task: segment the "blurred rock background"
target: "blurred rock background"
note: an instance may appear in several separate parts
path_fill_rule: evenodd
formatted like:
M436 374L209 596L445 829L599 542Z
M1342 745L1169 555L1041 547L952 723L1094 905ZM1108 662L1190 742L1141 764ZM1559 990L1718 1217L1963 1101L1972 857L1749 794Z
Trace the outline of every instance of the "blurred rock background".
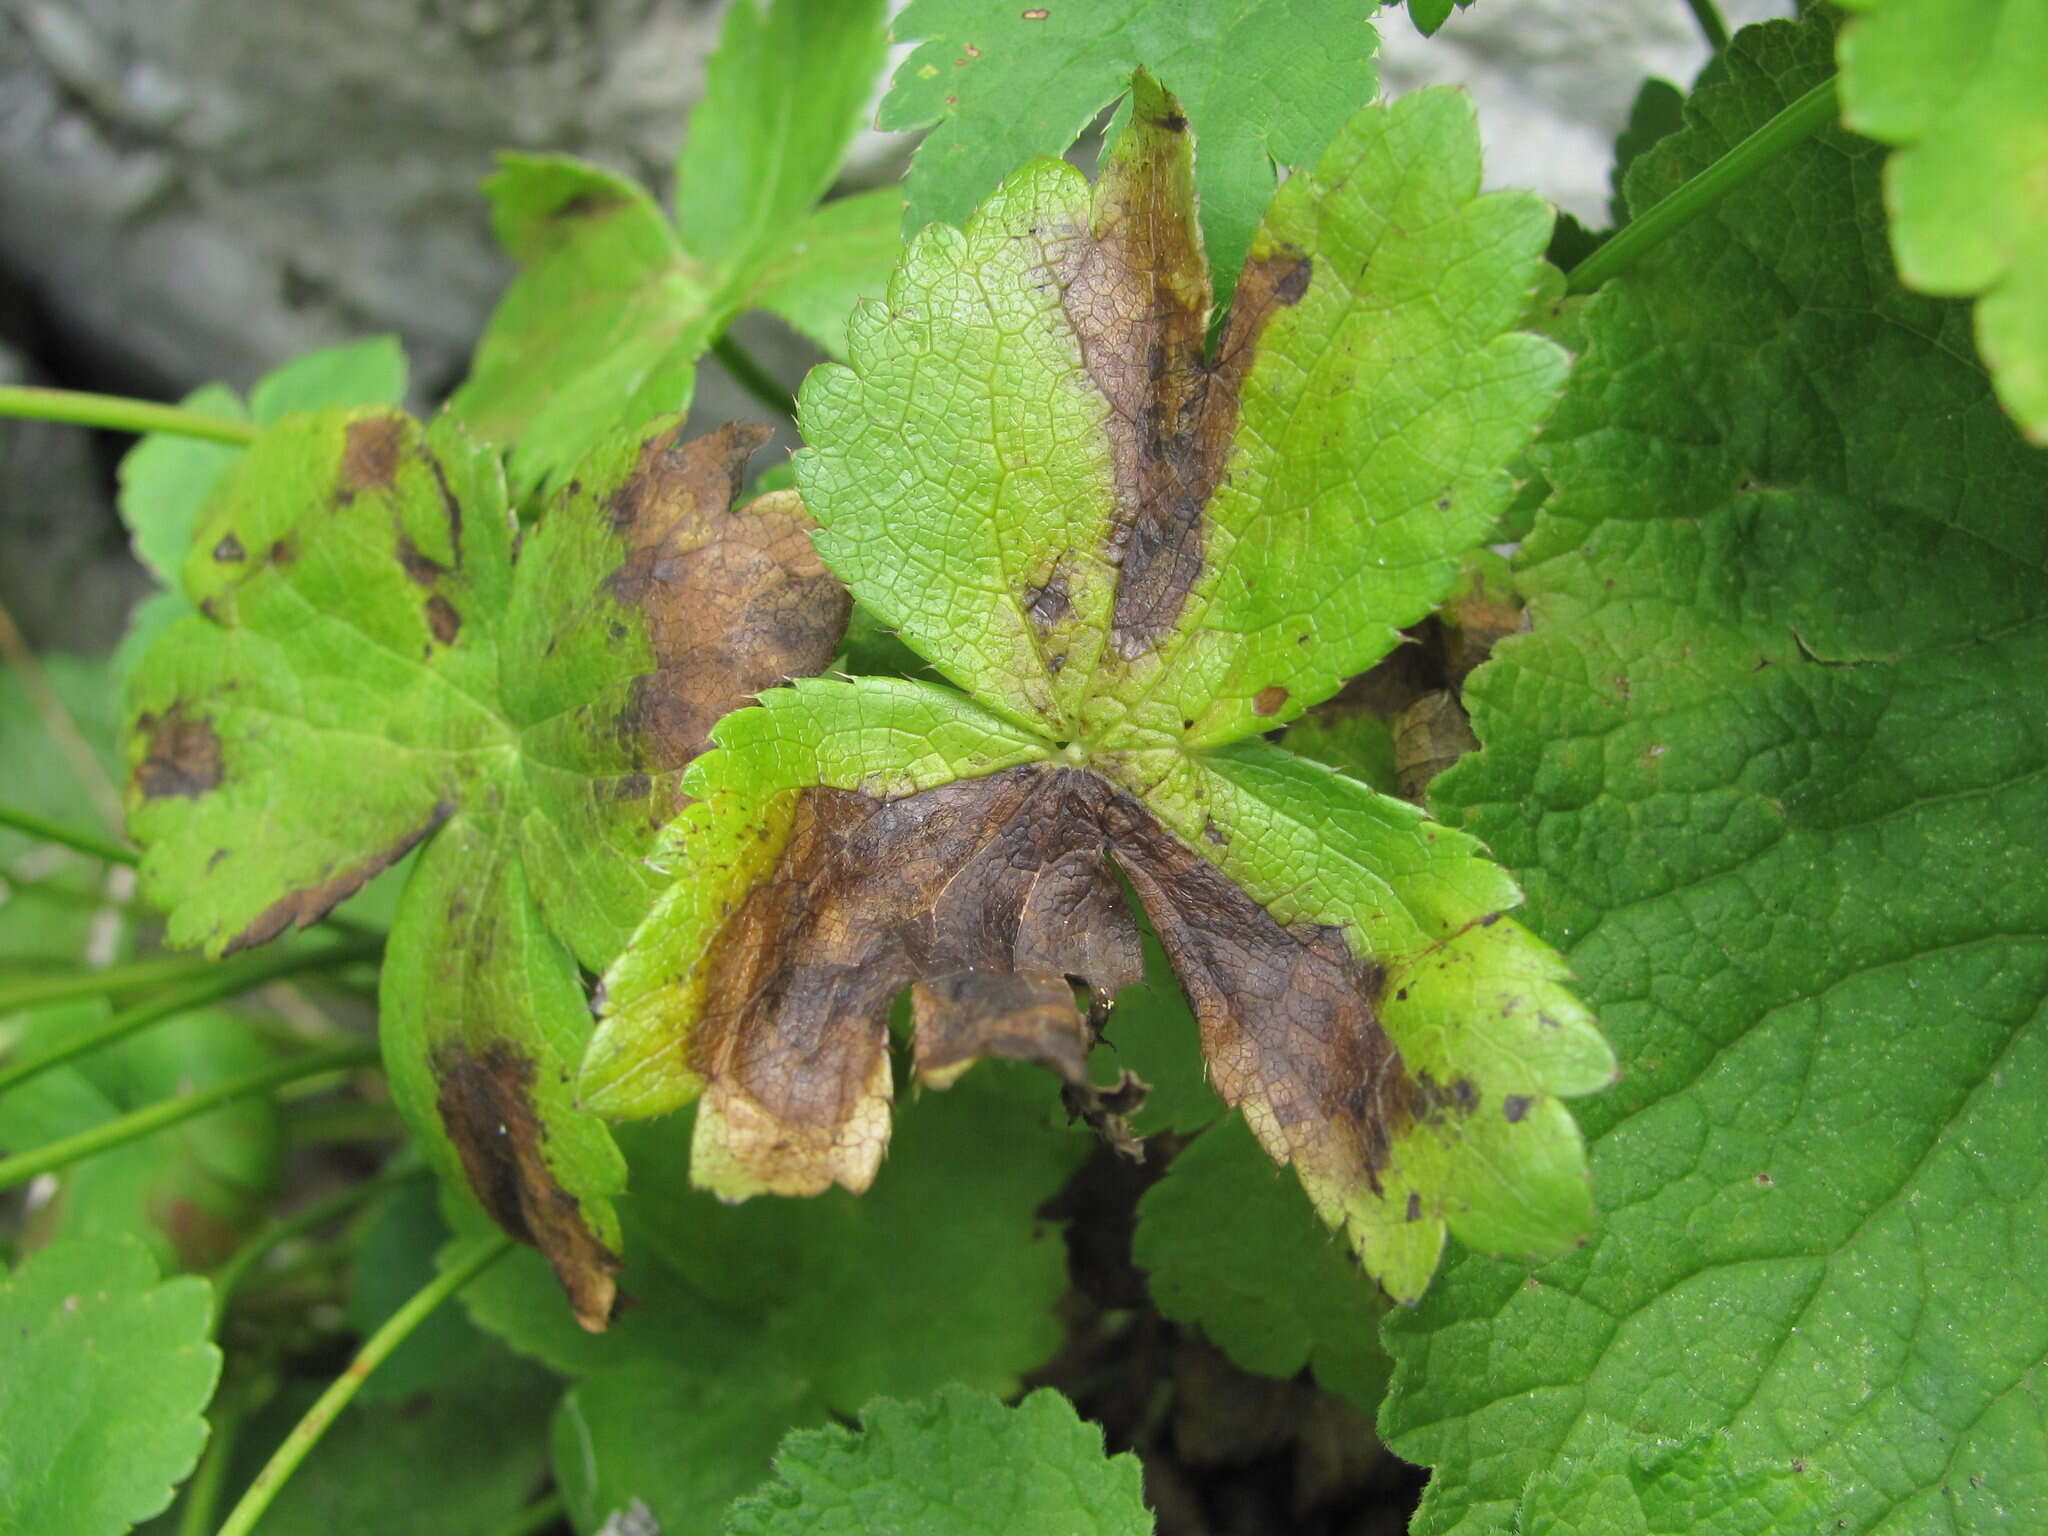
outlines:
M429 405L451 387L509 269L492 244L477 186L499 148L581 153L662 185L723 10L717 0L0 0L0 382L40 382L172 399L210 378L241 385L305 348L395 330L412 356L416 405ZM1684 0L1480 0L1425 40L1398 10L1381 17L1384 86L1394 94L1440 79L1465 83L1479 103L1493 183L1535 187L1596 228L1605 226L1611 145L1646 74L1687 84L1708 52ZM112 513L113 467L123 442L66 427L0 425L0 597L36 645L98 650L113 642L144 582ZM857 148L850 178L868 184L900 172L905 143L872 133ZM810 359L802 344L762 323L742 338L792 381ZM707 361L698 385L701 415L754 414L752 404ZM1740 0L1722 7L1731 25L1790 10L1786 0Z

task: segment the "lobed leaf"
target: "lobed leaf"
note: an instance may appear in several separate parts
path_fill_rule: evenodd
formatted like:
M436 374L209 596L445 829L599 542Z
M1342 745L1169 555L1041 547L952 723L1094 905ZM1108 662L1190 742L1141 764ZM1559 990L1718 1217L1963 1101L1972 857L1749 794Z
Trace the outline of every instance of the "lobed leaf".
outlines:
M1626 1075L1585 1113L1600 1224L1584 1250L1534 1270L1460 1255L1422 1307L1388 1324L1397 1371L1381 1426L1396 1452L1434 1468L1417 1533L1529 1530L1534 1517L1608 1529L1592 1483L1625 1497L1613 1529L1748 1530L1741 1502L1694 1502L1694 1483L1787 1498L1783 1528L1890 1532L2040 1524L2047 1322L2034 1237L2047 1214L2037 1107L2048 1084L2043 738L2047 458L2015 435L1968 344L1968 312L1904 292L1887 260L1878 147L1832 129L1786 155L1593 299L1580 316L1587 350L1537 456L1552 490L1523 555L1535 633L1505 642L1467 690L1484 750L1435 783L1437 805L1494 846L1529 883L1532 926L1560 944L1614 1039ZM1828 74L1832 28L1821 18L1745 30L1688 102L1686 127L1638 164L1648 184L1698 170Z
M680 876L610 972L582 1086L587 1101L611 1114L654 1114L701 1094L695 1178L726 1196L867 1186L889 1135L888 1009L908 986L916 1068L939 1087L984 1054L1049 1065L1090 1121L1121 1138L1134 1085L1091 1082L1086 1059L1144 966L1134 893L1193 1003L1212 1080L1398 1297L1420 1293L1447 1230L1518 1252L1569 1243L1589 1214L1576 1129L1555 1098L1604 1085L1612 1065L1555 958L1498 914L1517 892L1469 841L1364 786L1246 738L1330 695L1446 592L1510 495L1505 470L1555 387L1562 354L1511 329L1534 291L1547 218L1531 199L1480 195L1471 108L1446 92L1360 113L1323 161L1280 192L1213 358L1189 124L1173 98L1140 73L1130 122L1093 189L1069 166L1039 161L1009 180L960 231L936 225L913 242L882 306L856 315L849 366L818 369L804 387L798 481L820 525L818 549L867 609L967 693L902 682L807 685L723 723L670 840Z

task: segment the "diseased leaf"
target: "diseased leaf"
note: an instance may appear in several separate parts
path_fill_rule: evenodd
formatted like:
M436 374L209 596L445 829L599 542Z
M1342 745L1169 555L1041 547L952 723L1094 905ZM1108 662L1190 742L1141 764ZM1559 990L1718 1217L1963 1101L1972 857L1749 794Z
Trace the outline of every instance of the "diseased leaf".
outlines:
M7 1368L0 1372L0 1530L47 1536L115 1536L168 1506L174 1485L191 1470L207 1437L204 1411L220 1372L221 1354L209 1340L212 1306L206 1282L189 1276L159 1282L153 1262L138 1241L122 1238L59 1243L34 1255L0 1281L0 1336L7 1340Z
M523 269L490 319L471 370L449 407L482 437L510 449L509 473L515 497L558 485L600 441L655 414L685 409L693 396L696 361L736 316L756 306L775 310L830 351L842 351L845 314L859 297L877 291L900 246L883 228L893 194L873 193L812 209L829 188L882 62L885 34L878 0L735 0L679 159L674 224L642 187L601 167L565 156L505 155L486 186L498 238Z
M170 938L221 954L313 922L416 844L432 839L406 888L382 973L383 1042L395 1097L444 1173L553 1261L585 1325L601 1328L610 1312L618 1235L608 1202L625 1170L600 1121L575 1106L570 1074L589 1029L579 968L607 964L656 887L642 860L681 799L680 775L713 720L766 686L825 664L836 648L848 601L809 550L801 506L787 493L734 513L728 506L761 430L731 427L684 445L673 419L599 447L512 558L513 526L496 464L445 418L428 431L392 410L298 415L264 432L228 473L184 565L184 587L198 609L154 645L130 686L130 816L149 892L171 908Z
M934 221L960 225L1012 169L1032 156L1060 156L1129 86L1133 70L1143 68L1175 91L1205 135L1199 169L1204 236L1226 297L1275 186L1275 167L1310 164L1352 113L1377 94L1371 9L1334 0L1149 0L1120 5L1076 3L1021 6L1005 0L915 0L895 19L894 36L920 44L898 68L878 120L887 129L933 128L912 159L905 227L907 239Z
M1163 1315L1195 1326L1245 1370L1285 1378L1312 1366L1318 1384L1370 1414L1376 1411L1391 1367L1378 1342L1378 1322L1385 1308L1379 1294L1296 1188L1275 1167L1238 1116L1230 1116L1211 1126L1175 1157L1166 1175L1142 1197L1131 1253Z
M2048 1216L2039 1108L2047 1091L2048 748L2038 724L2048 713L2048 458L2015 435L1968 343L1968 311L1903 292L1886 257L1879 147L1830 128L1782 158L1602 291L1582 312L1586 351L1538 453L1551 492L1517 572L1534 614L1533 634L1507 641L1467 689L1484 749L1434 785L1436 804L1487 840L1529 883L1533 926L1562 945L1614 1038L1626 1075L1585 1113L1600 1221L1586 1249L1536 1269L1460 1255L1421 1308L1388 1324L1398 1371L1381 1424L1396 1452L1435 1469L1416 1532L1509 1532L1547 1483L1572 1484L1617 1423L1645 1443L1709 1441L1717 1477L1821 1480L1823 1518L1781 1527L1856 1532L2022 1529L2048 1522L2043 1454L2048 1317L2039 1235ZM1696 172L1828 74L1833 41L1821 19L1746 29L1694 92L1686 128L1639 164L1638 177ZM1716 1514L1651 1529L1743 1529Z
M1050 1065L1085 1095L1083 1052L1117 1023L1110 1001L1144 969L1128 881L1192 1003L1212 1081L1397 1297L1420 1293L1448 1228L1479 1244L1526 1252L1569 1243L1589 1214L1577 1132L1556 1097L1602 1086L1612 1063L1552 954L1499 915L1518 895L1471 841L1346 778L1254 739L1342 687L1444 596L1510 496L1507 473L1562 371L1554 346L1510 332L1534 285L1547 219L1533 199L1480 194L1471 108L1453 93L1424 93L1355 117L1316 169L1292 177L1258 235L1213 359L1188 119L1141 73L1132 121L1094 188L1058 161L1027 166L958 231L934 225L914 241L882 307L857 314L849 368L820 368L804 386L798 480L819 523L818 550L868 610L967 692L874 678L781 691L720 725L666 846L680 877L607 975L603 1021L585 1060L584 1101L608 1114L655 1114L700 1095L694 1178L726 1196L866 1187L889 1136L889 1005L911 988L915 1060L940 1083L978 1054L1013 1054Z
M1145 1536L1154 1526L1143 1503L1141 1469L1131 1454L1105 1458L1099 1429L1080 1421L1060 1394L1043 1388L1013 1407L963 1387L949 1387L923 1403L876 1400L862 1409L860 1432L836 1425L792 1434L775 1456L776 1480L731 1509L724 1528L729 1536L830 1536L883 1530L916 1536Z
M1843 29L1838 44L1843 120L1849 127L1898 148L1885 167L1884 192L1893 256L1903 283L1926 294L1977 298L1975 340L2005 407L2034 444L2048 446L2048 89L2048 10L2034 0L1845 0L1845 9L1864 14Z

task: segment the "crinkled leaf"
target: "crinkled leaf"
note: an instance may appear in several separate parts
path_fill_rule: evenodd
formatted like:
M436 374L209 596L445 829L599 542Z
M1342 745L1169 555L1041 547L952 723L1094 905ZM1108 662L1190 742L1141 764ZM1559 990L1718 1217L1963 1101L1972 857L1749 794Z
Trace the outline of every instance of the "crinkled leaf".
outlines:
M1390 1366L1376 1336L1384 1302L1346 1250L1320 1222L1300 1189L1277 1170L1239 1117L1231 1115L1206 1131L1176 1156L1166 1175L1141 1198L1131 1257L1146 1274L1153 1301L1167 1318L1200 1326L1207 1337L1247 1371L1287 1378L1312 1365L1318 1384L1372 1414L1383 1394Z
M1831 1527L1832 1490L1826 1476L1800 1462L1750 1468L1734 1466L1724 1442L1707 1437L1684 1445L1649 1440L1611 1424L1594 1449L1565 1463L1554 1477L1538 1474L1520 1501L1515 1528L1519 1536L1576 1536L1585 1531L1607 1536L1777 1536L1781 1533L1823 1531Z
M1884 192L1894 258L1904 283L1930 295L1977 296L1975 340L2004 406L2034 443L2048 446L2048 88L2048 11L2035 0L1845 0L1845 9L1864 14L1842 30L1838 49L1844 122L1858 131L1900 148L1884 169Z
M207 1437L204 1411L220 1372L221 1354L209 1340L212 1306L207 1283L192 1276L161 1281L145 1248L129 1238L64 1242L38 1252L0 1281L0 1336L7 1340L7 1367L0 1374L0 1530L47 1536L115 1536L168 1505L174 1485L191 1470Z
M909 986L918 1066L937 1085L988 1053L1042 1062L1113 1136L1129 1093L1087 1079L1081 1060L1143 968L1128 880L1191 1000L1212 1080L1397 1296L1420 1292L1449 1225L1473 1242L1525 1252L1570 1242L1589 1211L1576 1130L1556 1097L1601 1086L1612 1064L1552 954L1498 914L1517 894L1470 840L1355 782L1255 740L1379 657L1446 592L1511 493L1505 464L1546 406L1563 364L1551 344L1510 331L1534 285L1547 217L1530 198L1480 194L1471 107L1453 93L1424 93L1353 118L1318 167L1290 179L1257 238L1213 360L1187 118L1141 73L1133 120L1094 188L1059 161L1027 166L959 230L934 225L915 240L882 306L856 316L851 367L818 369L805 386L799 477L824 556L868 610L967 692L872 679L779 693L721 725L669 844L681 875L607 977L605 1017L585 1063L585 1098L611 1114L652 1114L701 1093L695 1178L727 1196L866 1185L889 1130L888 1007Z
M776 1480L731 1509L724 1528L729 1536L845 1536L884 1530L911 1536L1148 1536L1154 1525L1143 1503L1141 1469L1132 1455L1105 1457L1099 1429L1080 1420L1067 1400L1048 1388L1032 1393L1013 1408L965 1387L948 1387L929 1400L910 1403L879 1399L863 1407L859 1432L838 1425L791 1434L775 1457Z
M535 1255L516 1254L479 1279L462 1298L479 1324L581 1380L556 1419L557 1472L582 1531L640 1499L671 1536L714 1531L722 1503L766 1476L770 1450L788 1428L850 1414L875 1393L918 1395L954 1379L1002 1394L1057 1348L1061 1332L1052 1311L1067 1284L1059 1231L1036 1217L1086 1152L1086 1138L1052 1123L1042 1104L977 1077L907 1122L872 1190L858 1201L840 1190L801 1204L727 1206L687 1186L690 1131L686 1117L622 1130L634 1180L619 1204L627 1238L621 1288L634 1302L602 1338L569 1326Z
M737 315L755 306L774 309L830 349L854 300L877 289L900 247L878 230L888 199L880 193L811 210L830 186L881 62L885 36L877 0L739 0L731 7L680 157L675 222L636 184L596 165L562 156L505 155L486 187L498 239L523 269L492 316L452 410L485 439L508 446L515 494L558 484L603 438L654 415L689 406L697 359Z
M1600 1224L1583 1251L1535 1270L1460 1256L1419 1310L1389 1324L1398 1371L1381 1426L1399 1454L1435 1468L1418 1532L1507 1532L1526 1489L1596 1450L1607 1420L1674 1443L1711 1435L1731 1469L1827 1478L1826 1528L1853 1532L2024 1527L2048 1521L2042 1454L2048 1318L2037 1239L2048 1214L2039 1111L2048 1084L2047 746L2047 458L2013 433L1968 345L1968 313L1900 290L1885 258L1878 147L1831 129L1785 156L1603 291L1583 313L1586 351L1539 456L1553 492L1524 555L1535 633L1506 642L1467 690L1485 750L1436 784L1436 799L1528 880L1534 926L1563 946L1624 1061L1623 1085L1586 1109ZM1696 91L1687 126L1637 169L1696 171L1827 74L1831 37L1818 22L1747 29Z
M908 184L907 238L935 220L959 225L1017 164L1035 155L1060 156L1129 86L1133 70L1143 67L1175 91L1204 135L1199 171L1203 222L1209 253L1226 287L1233 281L1275 186L1275 167L1310 164L1352 113L1377 93L1371 9L1337 0L1146 0L1133 4L1051 3L1040 8L995 0L915 0L895 20L895 37L920 44L899 67L879 115L882 128L907 129L936 125L916 152Z
M395 411L352 411L293 417L266 431L233 467L202 522L182 576L198 612L165 633L130 684L130 808L148 890L171 909L170 937L220 954L313 922L414 845L434 837L406 889L383 970L383 1039L395 1096L446 1175L469 1186L507 1229L543 1247L587 1324L601 1327L609 1311L618 1232L607 1202L625 1171L599 1120L575 1107L569 1076L589 1029L579 967L604 965L655 888L642 863L712 720L764 687L824 664L836 647L847 599L810 553L801 508L789 494L730 510L740 472L764 434L734 426L684 445L672 419L599 447L512 559L512 524L496 463L444 419L428 432Z

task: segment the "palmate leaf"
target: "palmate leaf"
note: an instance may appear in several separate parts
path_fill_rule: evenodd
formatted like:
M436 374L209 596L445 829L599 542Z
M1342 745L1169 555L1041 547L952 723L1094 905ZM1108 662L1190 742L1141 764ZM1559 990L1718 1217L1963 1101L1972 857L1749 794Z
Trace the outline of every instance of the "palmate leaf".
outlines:
M884 129L932 128L912 160L904 222L907 239L935 220L960 225L1008 173L1032 155L1061 155L1108 105L1126 95L1133 70L1141 65L1172 84L1189 114L1204 130L1199 168L1202 228L1221 284L1233 283L1275 187L1275 165L1307 166L1377 87L1371 8L1344 0L1148 0L1116 5L1073 3L1036 7L1003 0L913 0L894 21L894 36L920 44L898 68L879 115Z
M1844 120L1853 129L1899 148L1885 168L1884 191L1894 261L1906 286L1938 296L1977 296L1975 339L2003 404L2034 444L2048 446L2048 88L2048 8L2032 0L1845 0L1844 9L1863 14L1841 32L1838 50Z
M844 624L847 599L811 554L802 507L789 492L729 511L739 473L766 433L732 426L685 445L672 418L599 446L513 556L513 526L498 465L445 417L430 430L391 410L295 415L264 432L233 467L200 522L182 577L197 612L164 632L129 686L130 817L150 894L170 909L170 939L223 954L313 922L410 848L426 843L401 902L382 973L382 1031L395 1098L447 1176L468 1186L503 1225L547 1253L586 1326L603 1327L611 1307L618 1232L609 1204L624 1168L601 1122L575 1107L569 1077L590 1028L579 970L607 964L658 886L641 862L656 829L681 802L680 773L717 717L766 686L825 664Z
M451 409L480 435L511 447L510 474L516 496L557 482L607 434L691 403L696 361L737 315L755 307L773 310L833 355L843 352L845 316L857 298L877 291L899 251L900 195L890 188L814 207L830 186L883 61L884 30L879 0L745 0L731 6L679 159L674 223L641 186L593 164L563 156L506 155L486 187L499 240L524 269L493 315Z
M866 1186L889 1136L888 1006L910 987L919 1073L941 1087L980 1054L1041 1061L1082 1093L1093 1028L1075 1007L1070 978L1086 981L1095 1018L1144 972L1127 879L1193 1004L1213 1082L1396 1296L1420 1293L1449 1226L1477 1244L1534 1252L1570 1242L1589 1213L1576 1130L1556 1096L1600 1087L1612 1064L1552 954L1499 914L1517 894L1470 840L1343 776L1255 740L1373 662L1444 593L1511 493L1504 471L1558 386L1562 354L1511 329L1535 281L1548 218L1531 198L1482 195L1471 108L1453 93L1425 93L1354 117L1315 169L1290 179L1256 238L1213 361L1187 118L1142 74L1132 122L1095 189L1058 161L1027 166L960 231L936 225L915 240L882 305L856 313L850 368L821 368L804 387L799 475L822 554L864 604L965 692L896 680L813 681L722 722L666 844L680 877L607 976L605 1018L585 1060L584 1101L610 1115L656 1114L698 1096L695 1178L725 1196Z
M2039 723L2048 713L2048 458L2014 433L1970 347L1968 310L1902 291L1886 257L1879 146L1832 129L1790 153L1596 296L1580 317L1586 350L1537 454L1552 489L1517 574L1535 614L1534 634L1505 642L1467 689L1484 749L1435 784L1437 805L1489 841L1529 884L1533 925L1561 944L1616 1043L1626 1076L1585 1113L1601 1221L1587 1249L1537 1269L1460 1257L1420 1308L1389 1324L1398 1370L1381 1426L1395 1451L1434 1470L1418 1533L1529 1531L1534 1510L1569 1511L1617 1432L1630 1438L1602 1474L1654 1530L1754 1531L1740 1500L1692 1503L1682 1445L1725 1487L1792 1499L1791 1483L1819 1484L1817 1517L1788 1514L1778 1530L1894 1533L2038 1528L2048 1523L2042 1099L2048 1092L2048 747ZM1700 82L1684 129L1637 168L1654 184L1698 171L1829 73L1832 37L1820 23L1749 28ZM1565 1529L1631 1529L1582 1505Z

